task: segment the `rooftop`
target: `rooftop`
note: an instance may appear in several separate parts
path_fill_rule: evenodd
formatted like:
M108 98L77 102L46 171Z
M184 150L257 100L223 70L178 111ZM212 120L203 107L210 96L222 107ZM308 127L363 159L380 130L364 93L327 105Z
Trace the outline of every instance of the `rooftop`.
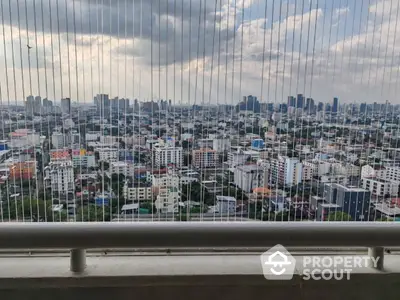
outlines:
M241 170L245 172L257 171L261 171L265 168L259 166L256 164L251 164L247 165L244 165L236 167L238 168L236 169Z
M235 202L237 201L235 197L229 196L216 196L217 201Z

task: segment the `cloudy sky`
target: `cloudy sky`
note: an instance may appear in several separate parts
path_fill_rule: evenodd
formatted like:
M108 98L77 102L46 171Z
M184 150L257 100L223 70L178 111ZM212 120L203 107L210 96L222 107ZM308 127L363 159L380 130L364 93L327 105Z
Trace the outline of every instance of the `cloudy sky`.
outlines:
M78 102L90 102L95 93L106 93L112 96L146 99L172 99L174 103L236 104L244 95L253 94L264 102L285 102L288 95L302 93L319 101L327 102L337 95L343 102L352 103L382 101L388 100L393 103L400 103L397 97L400 62L400 43L399 0L111 0L12 0L1 1L0 50L0 74L1 102L6 103L21 100L30 94L56 99L69 97ZM28 52L27 44L33 47Z

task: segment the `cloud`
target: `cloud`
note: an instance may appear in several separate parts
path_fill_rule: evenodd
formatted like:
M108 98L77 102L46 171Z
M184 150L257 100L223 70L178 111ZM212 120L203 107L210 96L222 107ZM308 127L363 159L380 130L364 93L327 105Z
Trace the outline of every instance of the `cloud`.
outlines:
M5 69L4 56L7 62L7 70L0 78L0 86L11 85L9 94L4 97L21 99L27 93L47 93L49 98L70 97L84 102L98 92L127 97L174 99L178 102L191 103L236 103L245 94L257 94L262 101L280 102L290 94L302 93L322 101L329 101L334 96L338 96L344 101L376 101L380 99L397 99L395 90L400 60L400 24L397 20L398 3L390 0L372 2L369 8L364 0L345 8L340 0L312 2L287 0L281 3L277 0L272 11L272 1L261 2L246 0L207 1L203 0L178 0L158 1L154 0L116 1L90 0L59 1L39 1L21 1L11 1L11 7L2 2L2 17L5 33L0 33L7 50L0 49L0 67ZM26 43L34 46L30 60L24 47ZM27 78L30 61L33 87ZM22 70L25 80L15 83L9 78L22 78ZM13 54L15 63L15 69L12 64Z

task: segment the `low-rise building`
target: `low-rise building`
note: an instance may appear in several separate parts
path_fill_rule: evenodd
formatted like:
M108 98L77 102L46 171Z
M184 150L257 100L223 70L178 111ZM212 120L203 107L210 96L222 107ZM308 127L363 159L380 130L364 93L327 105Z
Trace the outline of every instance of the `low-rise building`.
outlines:
M236 205L237 201L236 198L229 196L223 196L219 195L221 196L216 196L216 203L218 210L219 213L230 213L234 214L236 211Z
M91 168L96 166L96 162L94 153L89 151L87 151L84 149L72 150L72 159L73 167L75 168L79 167L86 168Z
M391 180L386 180L378 178L372 178L362 178L361 180L361 184L363 188L370 191L372 195L380 197L383 197L387 195L389 196L393 196L397 197L399 193L399 190L400 182Z
M313 176L313 171L312 167L303 165L302 172L302 181L308 181L312 180Z
M176 213L178 212L180 199L181 199L179 191L176 187L173 187L169 188L164 188L159 190L159 193L156 199L155 204L157 210L162 213Z
M150 183L135 182L130 182L126 181L124 186L123 188L123 192L124 198L128 201L132 201L137 202L135 201L152 200L153 197L152 188L152 187Z
M65 134L58 132L53 132L51 139L52 147L54 149L61 149L67 146L68 145L68 141L66 140L67 136Z
M9 166L9 178L12 180L28 180L32 179L36 177L36 161L27 161L23 162L18 162L14 163Z
M331 169L331 163L327 162L328 161L316 160L306 160L304 161L303 162L303 166L306 167L311 167L313 176L317 176L319 177L323 175L329 174Z
M302 182L302 178L303 166L299 159L295 157L282 156L278 156L278 158L271 160L271 178L273 182L283 185L288 186L296 185ZM312 174L310 170L310 176Z
M161 145L163 146L154 147L153 152L154 150L154 158L155 166L157 167L173 165L178 168L182 167L183 164L182 147L177 147L165 145Z
M71 160L62 160L56 161L51 162L48 166L44 168L44 176L45 188L49 188L53 193L55 192L65 194L69 192L73 192L75 190L74 179L74 175L73 168Z
M229 151L231 147L231 139L228 137L218 137L214 139L213 138L213 142L212 146L213 150L217 151L218 153L225 152Z
M192 153L192 165L197 168L203 168L214 167L217 165L218 161L218 155L216 150L215 150L203 148L201 149L193 150Z
M244 191L244 192L249 193L254 189L258 187L262 187L267 186L268 180L265 175L266 169L255 164L253 165L246 165L238 166L234 171L234 181L235 185Z
M118 160L118 150L117 148L113 148L105 147L103 148L96 148L95 151L99 153L99 161L112 162L114 162Z

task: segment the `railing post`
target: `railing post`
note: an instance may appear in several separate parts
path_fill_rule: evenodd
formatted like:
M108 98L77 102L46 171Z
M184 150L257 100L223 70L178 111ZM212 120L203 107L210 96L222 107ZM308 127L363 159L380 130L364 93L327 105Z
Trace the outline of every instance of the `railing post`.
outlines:
M78 273L83 272L86 266L86 250L84 249L72 249L70 252L70 270L73 272Z
M384 248L382 247L371 247L369 248L368 249L368 254L370 258L369 263L370 261L370 267L374 268L378 270L383 270L384 260Z

